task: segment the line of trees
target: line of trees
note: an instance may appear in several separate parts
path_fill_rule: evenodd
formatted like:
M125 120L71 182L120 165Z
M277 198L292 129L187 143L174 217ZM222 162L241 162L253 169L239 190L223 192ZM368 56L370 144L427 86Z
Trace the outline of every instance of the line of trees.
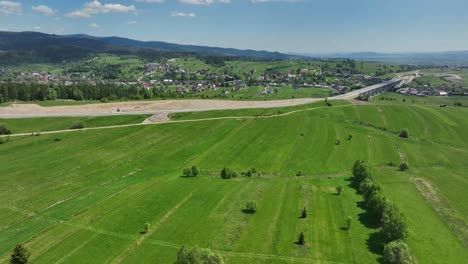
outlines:
M61 99L80 100L100 100L104 99L111 100L115 100L125 98L138 100L139 99L149 99L155 97L155 93L161 92L155 88L153 89L146 89L136 86L119 86L115 84L98 84L94 86L93 85L81 84L68 86L62 85L52 85L33 83L29 84L21 83L0 83L0 102L5 102L18 100L23 101L41 101Z
M385 243L383 255L385 262L391 264L410 264L415 262L411 255L407 246L404 242L407 236L407 228L404 216L397 206L384 195L381 185L374 180L365 162L357 160L352 168L353 178L353 185L358 189L359 193L363 195L368 213L375 219L377 219L380 227L380 234L384 243Z
M190 168L185 168L183 171L183 176L188 177L194 177L198 176L198 175L200 172L200 170L198 166L194 165Z

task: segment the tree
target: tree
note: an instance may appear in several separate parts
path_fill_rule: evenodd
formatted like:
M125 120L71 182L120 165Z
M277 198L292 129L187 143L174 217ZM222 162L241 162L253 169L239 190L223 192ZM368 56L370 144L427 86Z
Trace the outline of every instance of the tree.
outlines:
M192 175L192 170L189 168L185 168L183 171L183 176L187 177L191 177Z
M182 246L179 250L177 254L177 258L174 264L223 264L224 262L220 254L213 252L209 249L200 249L196 247L192 248L191 250L187 250L185 246Z
M256 201L247 201L245 204L245 209L243 211L247 213L252 214L256 212L257 210L257 205Z
M381 220L385 211L387 210L390 205L391 207L391 205L388 199L383 195L382 191L378 190L379 191L371 191L371 193L367 201L367 205L371 214L373 214L377 219Z
M336 191L338 195L340 195L343 188L342 185L338 185L336 188Z
M385 263L390 264L413 264L414 260L409 251L409 249L407 245L402 241L400 240L396 240L398 241L393 241L385 245L383 255L383 259Z
M298 245L305 245L305 236L303 232L302 231L299 235L297 242Z
M367 168L365 162L358 160L357 160L353 166L353 175L355 183L360 184L365 178L370 177L370 173Z
M80 121L77 121L73 123L72 124L70 128L71 129L81 129L85 128L85 124L84 123Z
M382 227L381 231L384 239L388 242L396 240L404 240L407 235L407 229L404 217L403 215L394 204L390 204L385 210L382 217Z
M352 140L352 136L353 137L350 133L348 136L348 140Z
M193 175L194 177L198 175L200 171L198 167L198 166L193 165L191 168L192 177Z
M5 124L0 124L0 135L6 135L11 134L11 131L7 128Z
M17 244L15 247L11 256L11 259L10 263L13 264L25 264L29 263L29 259L30 253L27 249L20 244Z
M144 228L143 232L144 234L148 233L150 226L151 226L150 223L146 223L144 224Z
M237 172L225 167L225 169L224 167L220 173L221 178L223 179L227 179L236 178L238 176Z
M372 178L370 177L368 177L362 181L359 186L359 192L364 195L371 189L374 184L374 182Z
M402 130L399 135L399 137L404 138L409 138L409 132L405 129L406 130Z
M405 171L409 169L409 166L406 162L402 162L399 166L400 171Z
M301 210L301 218L303 219L307 218L307 212L305 206L303 210Z
M351 228L352 224L352 218L353 217L349 216L345 219L345 225L347 230L349 230Z

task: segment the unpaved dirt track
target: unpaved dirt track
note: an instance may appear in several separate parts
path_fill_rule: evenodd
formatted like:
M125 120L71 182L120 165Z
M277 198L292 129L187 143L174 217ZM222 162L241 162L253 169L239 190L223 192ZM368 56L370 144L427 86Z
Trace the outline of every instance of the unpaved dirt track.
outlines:
M167 113L218 110L246 109L253 108L268 108L298 105L321 101L323 101L323 98L307 98L303 99L298 99L271 101L244 101L222 100L173 100L123 102L68 106L62 106L44 107L34 104L15 104L5 107L0 107L0 118L22 118L33 117L76 116L97 116L120 115Z
M129 115L140 114L172 113L181 112L191 112L217 110L225 110L280 107L301 105L316 102L323 101L325 98L303 98L301 99L295 99L268 101L245 101L223 100L204 100L200 99L178 100L144 101L93 104L84 105L64 106L42 107L35 104L15 104L5 107L0 107L0 118L19 118L42 117L89 116ZM356 98L361 93L379 88L387 83L383 83L367 87L344 94L328 98L331 100L347 100ZM391 80L394 81L401 81L401 79Z

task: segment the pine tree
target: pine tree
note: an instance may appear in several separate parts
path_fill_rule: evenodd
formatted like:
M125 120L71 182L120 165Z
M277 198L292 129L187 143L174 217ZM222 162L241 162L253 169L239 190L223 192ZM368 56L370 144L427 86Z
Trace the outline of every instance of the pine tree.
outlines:
M10 263L13 264L27 264L29 261L30 252L24 247L22 245L18 244L17 244L11 256L11 260Z
M298 239L297 244L300 245L305 245L305 237L303 232L301 232Z

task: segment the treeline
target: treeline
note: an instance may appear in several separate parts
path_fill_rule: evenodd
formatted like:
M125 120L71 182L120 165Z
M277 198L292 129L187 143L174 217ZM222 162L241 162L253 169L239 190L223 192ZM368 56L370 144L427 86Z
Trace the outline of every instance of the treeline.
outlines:
M34 84L12 83L0 83L0 103L18 100L21 101L41 101L61 99L66 99L82 101L83 100L94 100L111 101L123 99L130 99L135 100L157 98L178 98L184 96L172 91L168 92L161 88L146 89L136 86L120 86L112 84L97 84L96 86L86 85L73 85L69 86L59 85Z
M377 223L380 227L380 242L384 243L383 257L385 263L394 264L410 264L415 262L405 242L407 235L407 228L404 216L397 206L384 195L381 185L375 181L366 165L363 161L357 160L352 168L353 178L353 186L363 195L368 212L373 219L377 219Z

